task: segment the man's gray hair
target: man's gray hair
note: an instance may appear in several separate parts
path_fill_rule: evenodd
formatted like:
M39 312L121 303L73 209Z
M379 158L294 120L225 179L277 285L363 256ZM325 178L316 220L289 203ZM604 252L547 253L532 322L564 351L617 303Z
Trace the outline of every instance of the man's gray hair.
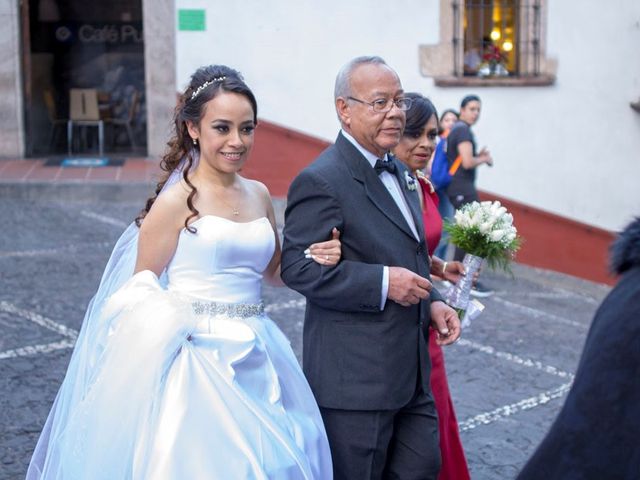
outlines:
M354 70L361 65L368 64L383 65L387 66L386 62L380 56L361 56L353 59L343 66L338 73L336 78L334 90L334 100L340 97L346 98L346 97L351 96L351 84L350 86L351 75Z

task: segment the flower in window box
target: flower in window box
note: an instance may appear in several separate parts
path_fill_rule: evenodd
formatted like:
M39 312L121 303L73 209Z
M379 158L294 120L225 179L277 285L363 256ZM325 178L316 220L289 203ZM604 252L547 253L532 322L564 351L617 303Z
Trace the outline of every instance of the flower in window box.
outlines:
M493 76L491 75L506 76L509 74L505 65L507 58L497 45L493 44L488 44L482 58L483 61L480 65L478 71L478 76Z

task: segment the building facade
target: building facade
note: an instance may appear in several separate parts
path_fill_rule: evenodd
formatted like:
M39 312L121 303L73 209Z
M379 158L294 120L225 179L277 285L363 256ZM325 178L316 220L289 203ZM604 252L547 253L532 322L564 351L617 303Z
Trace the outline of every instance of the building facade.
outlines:
M206 13L206 31L177 33L177 85L184 86L191 72L203 63L227 63L241 71L258 96L261 117L280 126L331 142L339 127L333 105L333 82L338 69L352 57L369 53L382 56L398 73L406 91L419 91L432 99L438 109L457 108L462 97L473 92L482 98L482 115L474 130L479 144L488 146L495 160L494 168L479 168L478 185L486 198L499 198L514 209L526 242L519 259L535 265L606 281L607 247L614 234L640 212L640 115L637 102L640 98L640 2L621 0L611 7L595 0L576 2L481 0L429 0L293 2L285 0L234 2L213 5L203 0L177 0L177 9L203 9ZM478 75L479 65L469 69L470 50L477 48L481 64L486 46L499 47L506 75Z
M552 2L548 0L401 0L392 3L375 0L328 0L321 2L283 0L231 2L213 2L205 0L140 0L140 17L120 17L121 23L138 22L142 27L146 143L148 155L157 156L163 151L176 91L183 89L193 71L202 64L223 63L240 70L258 98L261 122L253 162L275 162L285 183L323 147L334 140L339 126L333 105L333 84L337 70L348 60L359 55L381 55L398 73L406 91L419 91L432 99L438 109L457 108L462 97L473 92L482 98L482 116L474 129L479 145L489 146L496 166L479 169L478 184L485 198L499 198L516 212L516 222L527 238L519 259L527 263L609 282L606 271L607 247L614 233L640 213L640 73L640 3L634 0L619 0L614 6L593 0L578 2ZM28 155L34 132L26 113L38 92L24 65L24 30L28 28L21 2L0 0L0 18L8 28L1 29L7 48L0 63L0 144L4 158ZM44 13L46 4L66 4L74 2L31 0L28 4ZM49 129L41 108L39 128Z

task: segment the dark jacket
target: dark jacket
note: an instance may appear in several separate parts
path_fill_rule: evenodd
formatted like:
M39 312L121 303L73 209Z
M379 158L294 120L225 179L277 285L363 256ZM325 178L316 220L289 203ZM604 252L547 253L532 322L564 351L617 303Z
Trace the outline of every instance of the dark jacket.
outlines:
M296 178L290 187L286 212L282 258L282 277L287 285L307 297L303 338L303 369L320 406L349 410L370 410L395 409L404 405L412 398L419 380L428 393L430 368L427 344L430 306L429 299L411 307L403 307L388 299L384 310L380 311L383 266L400 266L429 278L428 260L417 190L409 190L405 177L406 168L396 160L397 178L411 211L420 239L416 239L399 209L367 160L347 139L340 134L335 143L322 153L319 158ZM341 230L342 256L340 263L332 268L324 267L305 257L303 252L311 243L328 239L333 226ZM441 298L434 288L431 299Z
M628 226L615 242L611 251L612 270L621 275L616 285L598 308L589 331L574 382L564 406L546 437L518 477L519 480L640 480L640 217Z

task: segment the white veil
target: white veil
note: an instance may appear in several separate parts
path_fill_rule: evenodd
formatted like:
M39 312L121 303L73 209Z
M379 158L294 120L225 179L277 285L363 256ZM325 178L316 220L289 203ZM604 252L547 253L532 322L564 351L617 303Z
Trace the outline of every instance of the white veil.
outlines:
M139 229L133 221L123 233L117 242L106 266L96 293L89 303L75 347L63 382L57 395L34 451L26 476L27 480L40 479L43 471L52 464L60 463L60 453L57 444L65 431L65 427L73 416L95 378L95 367L104 352L107 340L113 329L113 315L103 315L103 311L108 299L122 287L133 275L136 261ZM172 172L159 194L160 195L181 179L188 160L186 156ZM194 148L191 152L192 162L192 169L197 166L199 158L198 151ZM166 271L160 276L160 284L166 287Z

